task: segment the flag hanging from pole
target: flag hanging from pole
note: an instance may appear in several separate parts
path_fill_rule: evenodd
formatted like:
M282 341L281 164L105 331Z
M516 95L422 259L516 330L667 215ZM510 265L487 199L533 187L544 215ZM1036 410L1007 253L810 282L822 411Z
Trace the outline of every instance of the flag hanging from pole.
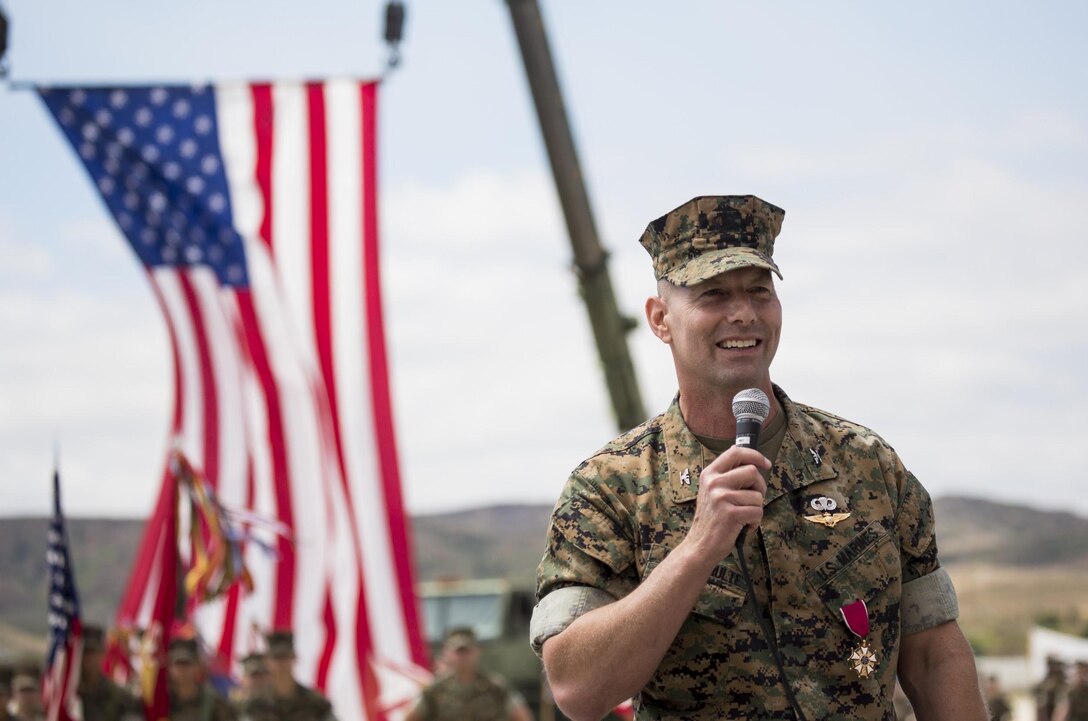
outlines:
M148 721L164 721L169 715L167 656L170 638L184 611L183 597L179 596L179 578L181 571L178 530L179 492L175 464L172 457L167 463L159 498L146 526L138 557L118 615L118 626L126 636L123 652L128 666L132 667L128 657L132 652L128 636L135 632L137 636L136 665L138 672L137 685Z
M84 164L108 208L146 270L169 331L174 356L175 401L171 434L223 506L281 523L286 533L250 526L244 561L253 576L251 592L236 584L220 598L196 608L194 622L205 643L223 659L237 659L251 649L252 629L294 629L299 680L325 690L342 718L379 718L377 667L387 663L424 665L426 655L415 603L407 521L400 488L389 390L379 279L375 145L377 84L347 81L199 86L42 89L42 97ZM163 547L164 521L157 512L151 519L117 618L120 624L147 625L162 577L154 549Z
M59 472L55 470L53 478L54 507L48 534L47 566L48 580L48 646L43 683L43 695L46 721L71 721L82 718L77 696L82 658L83 637L79 598L70 553L65 521L61 506Z

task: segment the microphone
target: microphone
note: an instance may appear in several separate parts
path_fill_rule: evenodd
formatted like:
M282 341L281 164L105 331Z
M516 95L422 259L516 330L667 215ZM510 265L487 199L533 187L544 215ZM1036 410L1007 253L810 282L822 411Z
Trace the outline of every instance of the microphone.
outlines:
M744 550L745 537L749 527L745 525L740 530L735 543L735 553L747 590L747 604L757 621L771 652L788 701L794 711L795 717L801 721L807 721L805 714L798 704L785 670L774 632L768 621L769 615L764 613L755 595L751 578L745 559ZM737 393L733 400L732 409L736 422L736 436L735 445L758 449L759 436L763 424L770 412L770 403L766 394L758 388L749 388Z
M759 437L762 426L770 411L770 402L765 392L757 388L749 388L741 391L735 395L732 404L732 411L736 420L736 431L735 446L742 446L758 450ZM744 525L738 535L736 542L738 549L743 545L748 527Z
M752 388L741 391L735 395L732 404L732 411L736 420L736 436L735 445L758 449L759 437L762 425L770 411L770 403L766 394L758 388Z

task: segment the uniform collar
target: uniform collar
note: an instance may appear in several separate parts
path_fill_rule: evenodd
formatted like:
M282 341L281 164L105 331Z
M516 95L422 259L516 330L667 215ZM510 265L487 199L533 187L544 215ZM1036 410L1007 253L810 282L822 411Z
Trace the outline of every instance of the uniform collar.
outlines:
M787 424L785 436L771 472L764 506L781 496L816 482L835 478L838 474L827 452L829 445L826 434L818 423L800 410L777 385L773 390L786 416ZM667 476L674 502L683 503L697 498L699 474L717 456L702 445L688 427L681 415L678 393L669 408L661 418L661 430L667 456Z

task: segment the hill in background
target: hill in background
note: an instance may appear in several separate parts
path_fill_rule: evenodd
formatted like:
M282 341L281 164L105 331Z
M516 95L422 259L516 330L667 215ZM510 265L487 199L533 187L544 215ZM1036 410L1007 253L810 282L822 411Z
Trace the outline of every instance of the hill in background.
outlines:
M942 561L949 565L965 562L984 563L1017 567L1059 564L1088 558L1088 519L1067 512L1051 512L966 497L949 496L935 501L939 546Z
M971 498L949 497L935 501L941 556L957 584L962 614L961 622L978 651L993 653L1023 653L1026 630L1040 617L1065 630L1088 633L1088 519L1067 513L1048 512ZM517 585L531 588L543 547L551 505L506 505L414 517L412 527L418 579L506 577ZM0 647L11 649L29 637L44 637L45 540L47 520L43 518L0 518ZM68 522L85 620L108 623L119 601L141 536L143 521L72 518Z

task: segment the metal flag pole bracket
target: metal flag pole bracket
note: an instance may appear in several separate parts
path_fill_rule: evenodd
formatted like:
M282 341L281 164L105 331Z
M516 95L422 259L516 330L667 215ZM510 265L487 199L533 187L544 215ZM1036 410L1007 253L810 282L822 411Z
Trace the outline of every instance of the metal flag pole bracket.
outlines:
M404 4L399 0L389 0L385 7L384 30L384 39L389 49L389 53L383 77L386 76L398 67L401 59L400 48L400 43L402 39L406 12Z
M9 25L7 14L1 4L0 7L0 78L6 79L9 75L9 70L8 65L5 59L8 47Z

